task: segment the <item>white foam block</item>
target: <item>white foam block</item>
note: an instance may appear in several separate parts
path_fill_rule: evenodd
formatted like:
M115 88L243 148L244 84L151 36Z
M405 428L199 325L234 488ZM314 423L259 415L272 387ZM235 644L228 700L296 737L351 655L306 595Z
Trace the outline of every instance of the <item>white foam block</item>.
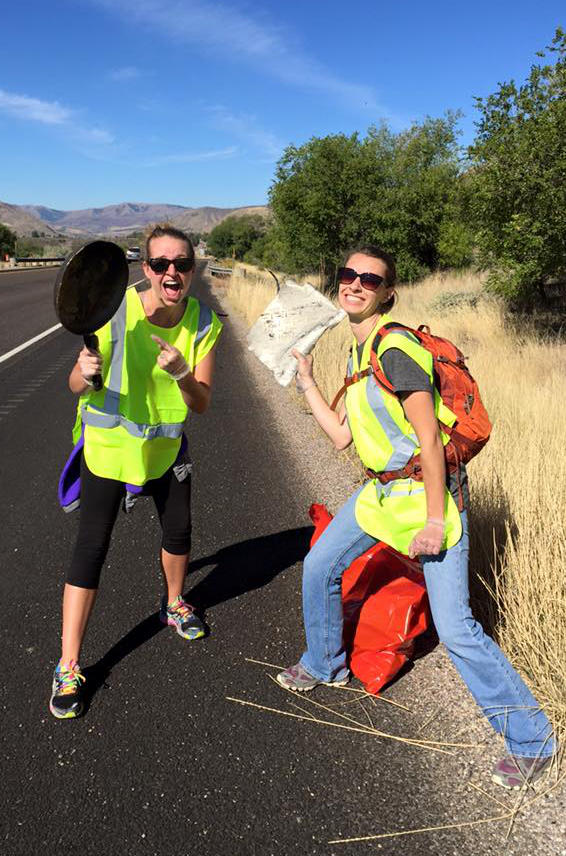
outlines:
M288 279L281 287L278 295L274 298L248 333L248 347L273 373L277 381L283 386L287 386L296 372L296 361L290 351L295 348L304 354L308 354L325 331L335 326L345 317L345 313L310 284L300 285Z

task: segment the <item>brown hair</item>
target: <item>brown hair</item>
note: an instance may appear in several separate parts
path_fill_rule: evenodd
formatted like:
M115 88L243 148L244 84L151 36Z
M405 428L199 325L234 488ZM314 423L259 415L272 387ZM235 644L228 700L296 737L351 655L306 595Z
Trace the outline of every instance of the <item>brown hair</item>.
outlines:
M396 283L397 274L395 261L392 255L375 245L369 244L365 244L349 250L345 255L343 264L346 265L349 258L355 254L361 254L383 261L386 267L385 284L389 287L393 287ZM397 294L393 293L389 299L379 307L382 312L389 312L395 304Z
M150 243L152 239L166 236L184 241L187 246L187 256L191 261L191 270L195 265L195 251L191 240L187 234L181 230L168 223L156 224L148 234L146 239L145 250L145 254L146 262L150 257Z

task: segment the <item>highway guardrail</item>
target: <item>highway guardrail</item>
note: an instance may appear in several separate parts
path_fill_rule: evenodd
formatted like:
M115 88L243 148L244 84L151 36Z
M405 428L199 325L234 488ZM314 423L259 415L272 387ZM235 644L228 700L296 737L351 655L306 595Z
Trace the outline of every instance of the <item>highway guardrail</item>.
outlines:
M232 268L224 268L219 266L213 265L209 263L207 269L209 273L213 276L221 276L219 277L227 276L231 276L233 272Z

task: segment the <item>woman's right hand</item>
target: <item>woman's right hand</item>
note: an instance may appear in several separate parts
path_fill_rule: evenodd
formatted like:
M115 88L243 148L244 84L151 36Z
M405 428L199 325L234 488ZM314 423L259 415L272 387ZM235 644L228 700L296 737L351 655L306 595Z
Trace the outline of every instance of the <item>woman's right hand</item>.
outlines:
M296 349L292 349L291 354L297 361L296 384L299 391L303 391L310 386L314 385L313 370L313 358L312 354L304 355Z
M77 360L81 376L89 385L93 376L101 374L103 362L102 357L99 351L87 348L85 345L80 352Z
M426 525L416 534L409 545L408 554L411 559L415 559L418 555L438 555L442 550L444 540L445 528L445 524L443 520L436 520L434 521L427 521Z

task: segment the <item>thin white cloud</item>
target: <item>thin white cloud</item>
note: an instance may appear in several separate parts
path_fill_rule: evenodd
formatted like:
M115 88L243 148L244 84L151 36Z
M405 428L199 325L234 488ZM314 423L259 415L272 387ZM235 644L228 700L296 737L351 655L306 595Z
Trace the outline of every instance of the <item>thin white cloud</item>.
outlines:
M100 128L95 128L77 127L75 130L75 136L79 139L91 144L103 146L107 146L112 144L115 142L115 138L111 133L104 129Z
M108 76L112 81L121 83L123 82L127 82L138 79L143 75L142 70L134 66L125 66L111 71Z
M24 120L34 121L50 125L58 125L65 124L71 120L72 111L56 102L43 101L37 98L7 92L0 88L0 111Z
M222 105L211 105L205 108L211 118L212 125L217 128L229 133L236 138L250 145L269 161L275 162L280 156L286 144L272 133L260 127L257 123L256 117L248 114L235 114Z
M303 89L320 92L339 99L355 109L378 109L375 94L370 87L340 79L329 69L309 56L297 43L297 38L292 31L265 22L265 12L258 12L254 18L241 12L232 5L204 0L89 0L93 4L102 7L125 18L130 24L135 23L151 29L152 34L159 30L173 41L197 46L209 52L221 51L224 58L242 61L258 68L261 72Z
M103 145L108 145L114 142L114 136L106 130L98 127L89 127L80 122L78 111L65 107L56 101L52 102L25 95L10 93L0 89L0 111L22 120L63 128L68 136L85 144L98 146Z
M147 159L141 163L141 167L153 167L171 164L191 163L231 158L239 151L235 145L224 149L201 152L178 153L166 155L162 155Z

